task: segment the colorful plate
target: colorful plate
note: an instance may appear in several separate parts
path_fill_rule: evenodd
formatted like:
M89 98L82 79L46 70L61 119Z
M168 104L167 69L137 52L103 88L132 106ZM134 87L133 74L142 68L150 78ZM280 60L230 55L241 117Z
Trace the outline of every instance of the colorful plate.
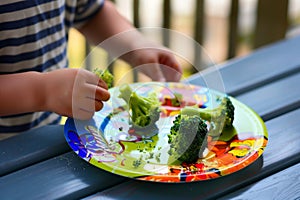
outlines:
M101 169L123 176L141 180L161 182L191 182L211 179L230 174L239 170L254 162L263 152L267 144L268 138L267 130L261 118L251 109L242 103L231 97L230 98L235 107L235 116L233 128L227 130L219 137L209 137L205 153L197 162L190 164L168 165L169 153L168 134L175 118L180 108L186 105L199 105L205 107L213 107L219 104L220 97L225 95L207 88L188 84L178 83L160 83L153 82L149 83L137 83L129 85L136 90L139 95L146 95L152 91L157 93L162 103L162 110L160 119L156 123L157 129L152 131L142 136L131 129L129 121L129 114L126 110L125 102L122 99L118 98L119 88L117 87L110 89L111 96L111 100L105 104L103 109L95 114L91 120L85 121L81 121L68 118L65 125L65 139L76 154L91 164ZM173 100L173 106L170 106ZM176 101L174 105L174 98Z

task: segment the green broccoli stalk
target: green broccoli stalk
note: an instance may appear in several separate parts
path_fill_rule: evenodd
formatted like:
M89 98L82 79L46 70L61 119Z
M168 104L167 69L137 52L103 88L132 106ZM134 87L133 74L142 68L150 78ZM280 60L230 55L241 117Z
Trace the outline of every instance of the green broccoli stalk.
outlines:
M101 79L107 84L108 88L111 88L113 85L114 80L114 76L106 69L104 70L97 68L95 68L93 72Z
M207 126L205 122L201 119L199 115L189 114L190 115L183 114L179 114L175 119L168 135L168 143L170 144L170 148L168 152L170 156L168 163L172 164L180 162L181 163L193 163L197 161L199 157L203 152L207 144Z
M119 91L120 93L118 97L123 99L126 103L127 104L129 104L129 102L132 92L133 92L131 87L127 84L123 84L125 85L121 85L119 88Z
M148 96L142 96L137 94L136 92L132 91L131 87L127 84L125 84L119 88L120 93L119 98L122 98L128 105L128 109L131 113L131 119L132 123L135 128L142 128L147 126L148 127L154 125L157 120L159 119L160 115L160 106L161 104L156 94L154 93L149 93Z
M225 128L232 127L234 119L234 111L235 109L229 97L223 97L220 103L217 107L213 108L200 108L192 106L188 106L181 109L181 114L185 114L189 113L198 114L202 119L207 121L210 122L209 135L213 136L217 136L221 134Z

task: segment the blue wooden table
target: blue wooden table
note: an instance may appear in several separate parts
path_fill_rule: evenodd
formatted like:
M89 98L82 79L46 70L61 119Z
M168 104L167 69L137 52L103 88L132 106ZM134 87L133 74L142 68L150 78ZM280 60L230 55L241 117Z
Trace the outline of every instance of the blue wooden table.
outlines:
M300 80L300 37L294 37L262 48L245 57L232 60L216 68L224 82L225 92L254 109L266 123L269 135L268 145L261 157L249 166L233 174L207 181L181 184L167 184L139 181L115 175L92 166L77 156L69 147L63 135L63 126L49 126L33 130L12 138L0 141L0 199L77 199L81 198L92 199L209 199L300 199ZM203 75L196 74L189 78L190 83L202 85L209 74Z

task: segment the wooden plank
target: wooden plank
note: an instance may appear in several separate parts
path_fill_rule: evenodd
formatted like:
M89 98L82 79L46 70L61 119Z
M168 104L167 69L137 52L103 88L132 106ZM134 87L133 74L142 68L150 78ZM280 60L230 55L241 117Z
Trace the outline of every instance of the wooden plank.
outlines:
M74 153L70 152L37 164L10 174L0 178L0 189L1 187L0 199L60 199L78 199L89 194L112 186L125 181L126 179L119 176L108 173L93 166L82 160Z
M257 11L256 24L254 37L254 48L256 48L276 41L285 38L286 33L288 26L288 0L276 0L278 1L270 0L258 0Z
M244 102L248 102L247 105L253 108L257 112L261 115L264 120L268 120L287 112L291 111L300 107L300 92L299 88L300 72L286 78L270 84L264 86L257 89L238 96L238 100ZM281 106L282 103L286 106Z
M191 73L196 73L197 71L197 69L204 69L205 64L203 63L205 62L202 50L203 49L199 48L199 45L203 45L204 34L204 30L205 24L204 26L205 16L204 12L205 8L205 1L203 0L199 0L195 1L195 12L194 33L194 38L196 42L195 41L194 50L194 66L191 67Z
M215 74L217 79L220 74L223 81L225 92L235 96L271 82L295 73L300 71L300 58L299 54L300 50L300 36L288 40L284 40L259 49L248 56L231 60L226 63L217 66L211 67L211 69L194 75L183 81L193 84L206 86L205 78Z
M237 190L252 183L262 179L288 167L292 166L300 161L300 147L299 145L300 139L299 135L300 127L298 120L300 117L300 109L297 110L269 121L266 124L269 130L269 144L265 150L263 156L251 165L244 169L233 174L213 180L188 184L169 184L151 183L132 180L87 197L86 199L130 199L134 200L137 199L157 199L157 197L161 197L164 199L183 199L188 197L190 199L216 199L224 195Z
M139 13L140 9L140 0L134 0L133 3L133 23L136 28L140 28L140 11Z
M0 177L11 172L21 169L25 167L49 158L59 155L68 151L71 151L65 140L63 134L63 126L48 126L39 128L26 132L15 137L9 138L0 142Z
M194 33L194 38L197 43L202 44L203 44L204 32L204 22L205 16L204 12L205 8L205 1L203 0L198 0L196 1L195 2L195 16ZM197 53L196 55L198 55Z
M141 27L140 20L140 0L134 0L133 3L133 24L136 28L140 28ZM132 72L133 78L133 82L138 82L138 75L137 70L131 70Z
M171 26L172 20L171 22L172 17L171 0L163 0L162 14L163 14L162 28L164 28L168 30L172 27ZM163 43L164 46L169 47L170 45L170 35L169 31L162 31Z
M300 163L287 169L277 173L260 181L245 188L239 190L229 195L226 195L218 200L224 200L228 199L232 200L249 199L270 199L274 200L291 199L300 199L300 183L299 179L300 175Z
M230 59L236 56L236 50L238 39L239 28L238 27L239 6L239 0L231 0L230 14L229 17L228 24L229 22L228 35L228 48L227 59Z

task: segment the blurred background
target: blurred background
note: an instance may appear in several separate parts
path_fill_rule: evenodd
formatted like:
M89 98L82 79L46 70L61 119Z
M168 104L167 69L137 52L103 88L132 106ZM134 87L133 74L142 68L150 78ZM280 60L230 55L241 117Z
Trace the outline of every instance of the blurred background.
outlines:
M219 64L225 62L230 59L235 59L246 55L256 49L282 39L300 34L300 0L183 0L113 0L117 8L123 16L124 16L138 28L149 27L161 27L177 31L192 38L201 45L202 45L215 64ZM80 33L72 29L69 36L68 54L71 67L86 67L91 70L95 67L103 66L105 68L109 65L107 64L108 56L106 52L98 47L96 50L86 42ZM132 68L125 63L118 60L108 67L114 73L117 82L120 77ZM184 77L187 77L196 72L192 65L182 60L179 61L184 69ZM170 48L177 41L172 41L172 38L165 35L157 35L159 41ZM185 50L193 54L195 64L200 62L197 49L190 48ZM129 82L137 81L138 77L133 75L125 80ZM86 57L92 49L95 53L92 56ZM184 43L180 47L185 48ZM209 67L209 65L202 67L204 68Z

